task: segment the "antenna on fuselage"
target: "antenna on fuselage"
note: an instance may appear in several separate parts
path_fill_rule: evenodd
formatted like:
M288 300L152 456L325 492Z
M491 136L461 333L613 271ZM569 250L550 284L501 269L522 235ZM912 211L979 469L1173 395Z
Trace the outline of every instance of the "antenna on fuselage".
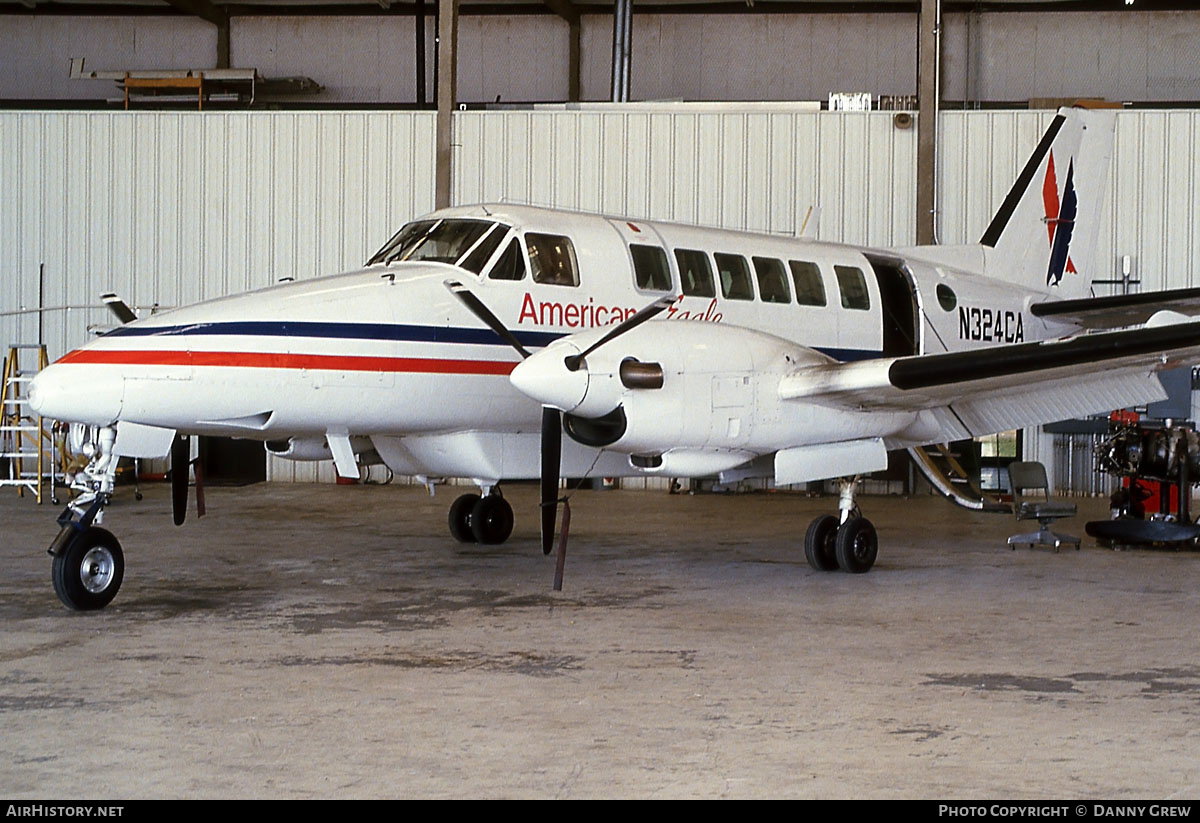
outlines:
M807 211L797 236L801 238L805 238L816 239L815 233L819 227L820 208L816 206L810 205ZM809 234L808 229L810 222L813 227L813 234Z

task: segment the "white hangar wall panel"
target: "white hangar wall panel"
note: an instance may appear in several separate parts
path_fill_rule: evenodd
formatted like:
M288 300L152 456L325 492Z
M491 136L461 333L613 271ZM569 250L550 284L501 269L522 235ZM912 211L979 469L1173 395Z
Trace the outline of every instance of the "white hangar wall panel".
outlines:
M888 113L853 113L803 112L785 104L756 106L664 104L643 110L467 112L456 116L455 202L505 201L794 235L803 225L810 207L819 207L818 237L855 243L897 245L913 242L915 217L915 130L896 130Z
M38 265L45 263L46 306L96 306L98 294L113 289L138 307L179 305L265 286L287 277L305 278L358 266L406 220L433 208L433 113L96 113L0 112L0 312L38 306ZM85 341L87 323L109 323L108 312L97 307L46 314L45 337L52 358ZM0 318L0 342L37 339L36 314Z

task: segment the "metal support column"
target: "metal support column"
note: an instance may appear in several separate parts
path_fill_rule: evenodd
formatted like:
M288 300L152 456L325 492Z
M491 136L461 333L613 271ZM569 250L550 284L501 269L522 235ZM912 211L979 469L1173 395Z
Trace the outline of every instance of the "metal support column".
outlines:
M426 73L426 15L425 0L416 0L415 7L415 41L416 101L419 107L424 107L427 102Z
M612 71L611 94L612 102L628 102L630 84L629 79L631 59L632 10L632 0L615 0L612 57Z
M577 16L574 20L568 21L569 30L568 55L568 101L577 103L581 98L580 65L581 43L581 26L580 21Z
M439 0L437 66L438 71L437 88L436 152L435 171L435 208L444 208L450 205L452 190L453 145L452 140L453 113L457 104L456 96L457 28L459 0Z
M937 242L937 205L936 194L938 125L940 102L940 58L941 0L921 0L918 39L918 101L916 233L917 245L929 245Z

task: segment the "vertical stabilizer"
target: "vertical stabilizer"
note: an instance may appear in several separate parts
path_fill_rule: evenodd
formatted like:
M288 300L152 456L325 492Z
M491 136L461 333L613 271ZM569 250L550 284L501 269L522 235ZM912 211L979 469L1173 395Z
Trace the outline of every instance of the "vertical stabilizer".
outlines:
M1050 293L1060 298L1076 298L1088 295L1092 280L1102 276L1098 258L1098 234L1111 156L1116 117L1112 110L1060 109L981 238L987 275Z

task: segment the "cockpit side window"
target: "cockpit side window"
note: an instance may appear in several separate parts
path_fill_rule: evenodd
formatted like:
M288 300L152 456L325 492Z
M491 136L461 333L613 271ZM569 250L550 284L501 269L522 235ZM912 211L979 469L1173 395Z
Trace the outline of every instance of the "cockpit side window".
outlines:
M525 259L517 238L513 237L507 247L498 258L488 275L488 279L517 281L523 279L526 275Z
M636 286L640 289L650 291L667 291L671 290L672 280L667 255L663 248L649 245L631 244L629 248L633 262Z
M712 269L706 253L700 250L676 249L675 253L680 275L682 293L687 296L715 297L715 290Z
M573 286L579 286L579 278L574 249L569 238L565 236L528 232L525 236L530 266L534 282L542 284Z

